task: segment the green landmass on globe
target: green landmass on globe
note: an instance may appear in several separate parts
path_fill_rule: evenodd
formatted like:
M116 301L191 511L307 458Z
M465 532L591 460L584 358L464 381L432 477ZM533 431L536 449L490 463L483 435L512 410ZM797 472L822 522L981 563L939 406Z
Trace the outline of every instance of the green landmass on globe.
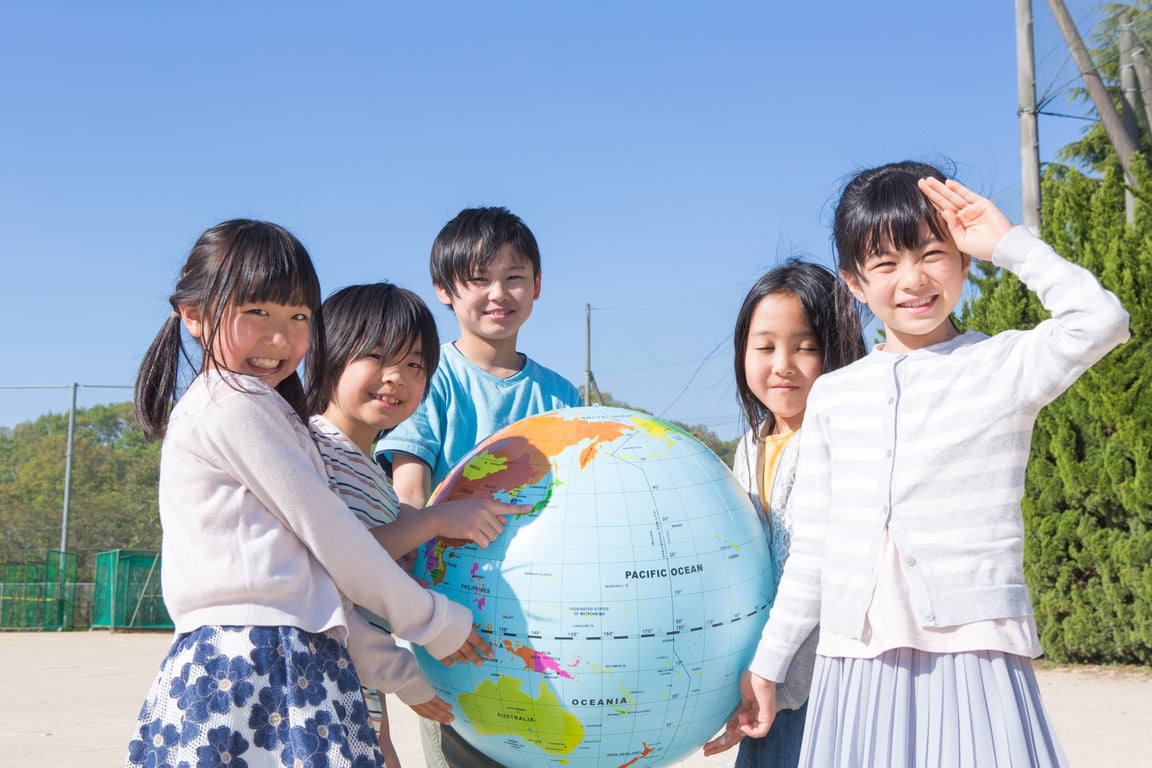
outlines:
M747 496L723 463L691 434L656 418L624 409L594 407L557 410L522 420L488 438L454 468L432 497L435 502L478 497L495 498L524 508L486 550L462 541L436 539L423 547L414 573L442 593L472 608L478 627L496 651L496 658L480 666L444 666L416 648L421 667L441 697L453 704L459 717L452 726L478 749L505 766L658 766L674 763L699 748L723 723L738 702L737 679L751 658L771 602L772 568L761 524Z

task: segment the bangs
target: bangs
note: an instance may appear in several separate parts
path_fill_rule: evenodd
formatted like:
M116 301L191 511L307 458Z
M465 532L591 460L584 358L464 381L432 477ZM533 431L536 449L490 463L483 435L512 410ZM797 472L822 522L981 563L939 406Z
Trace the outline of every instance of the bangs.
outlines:
M386 311L365 316L363 325L356 334L358 344L351 352L349 361L362 358L379 349L385 360L392 360L407 355L412 348L419 344L423 350L424 329L411 313L405 312Z
M234 305L265 302L287 305L305 306L316 312L320 305L320 290L319 281L307 251L296 239L278 227L251 227L238 234L222 265L221 273L234 273L231 288L227 293Z
M868 202L873 204L859 211L854 221L849 222L850 249L856 264L861 265L870 257L887 245L898 250L907 250L917 248L923 240L925 226L936 239L947 239L946 229L937 212L917 187L904 184L892 184L877 190L876 196Z

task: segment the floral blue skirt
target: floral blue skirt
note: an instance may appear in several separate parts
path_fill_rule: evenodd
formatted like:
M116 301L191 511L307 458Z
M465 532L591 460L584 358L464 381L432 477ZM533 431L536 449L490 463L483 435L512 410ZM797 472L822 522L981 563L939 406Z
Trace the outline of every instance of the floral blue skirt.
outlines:
M344 644L329 634L309 633L293 627L205 627L177 636L141 709L136 735L130 743L126 766L152 768L257 768L285 766L300 768L382 768L383 762L356 674Z

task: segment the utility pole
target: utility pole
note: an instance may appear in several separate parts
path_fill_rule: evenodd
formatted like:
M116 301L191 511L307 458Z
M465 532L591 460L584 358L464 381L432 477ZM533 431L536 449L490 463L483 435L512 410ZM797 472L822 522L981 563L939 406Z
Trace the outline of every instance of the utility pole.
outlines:
M61 531L60 552L67 552L70 496L72 472L77 386L74 381L71 385L71 401L68 425L65 474L64 478L63 507Z
M590 341L591 337L590 310L590 304L586 304L586 365L584 395L584 405L587 406L591 405L591 385L592 381L591 362Z
M1121 122L1126 133L1134 146L1138 146L1138 121L1136 108L1137 92L1137 78L1131 52L1134 46L1134 38L1130 17L1126 12L1119 15L1120 75L1122 96L1121 101ZM1125 187L1126 221L1132 225L1135 220L1135 210L1136 200L1131 188Z
M1143 105L1146 120L1151 131L1152 129L1152 70L1145 56L1143 46L1134 46L1130 52L1134 69L1140 88L1140 100Z
M1020 140L1022 211L1023 224L1035 235L1040 235L1040 175L1035 73L1032 4L1032 0L1016 0L1016 38Z
M1135 144L1129 139L1101 78L1095 67L1072 18L1062 0L1049 0L1049 4L1074 61L1080 71L1086 90L1094 105L1099 116L1103 127L1121 163L1127 184L1135 188L1137 184L1129 163L1136 150Z

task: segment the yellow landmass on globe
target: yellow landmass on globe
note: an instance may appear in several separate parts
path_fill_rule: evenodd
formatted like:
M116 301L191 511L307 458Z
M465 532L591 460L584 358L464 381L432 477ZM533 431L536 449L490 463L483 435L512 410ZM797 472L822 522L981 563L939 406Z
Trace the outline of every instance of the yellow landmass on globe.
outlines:
M489 452L482 452L473 457L464 468L463 473L466 479L472 481L478 480L494 473L501 472L507 467L508 457L496 456Z
M496 735L507 734L517 736L551 754L570 754L583 739L584 727L574 715L564 710L553 692L549 690L545 681L541 682L539 697L534 698L520 689L521 680L507 676L500 676L496 685L490 680L483 681L472 694L464 693L459 696L460 708L476 731L482 735Z

